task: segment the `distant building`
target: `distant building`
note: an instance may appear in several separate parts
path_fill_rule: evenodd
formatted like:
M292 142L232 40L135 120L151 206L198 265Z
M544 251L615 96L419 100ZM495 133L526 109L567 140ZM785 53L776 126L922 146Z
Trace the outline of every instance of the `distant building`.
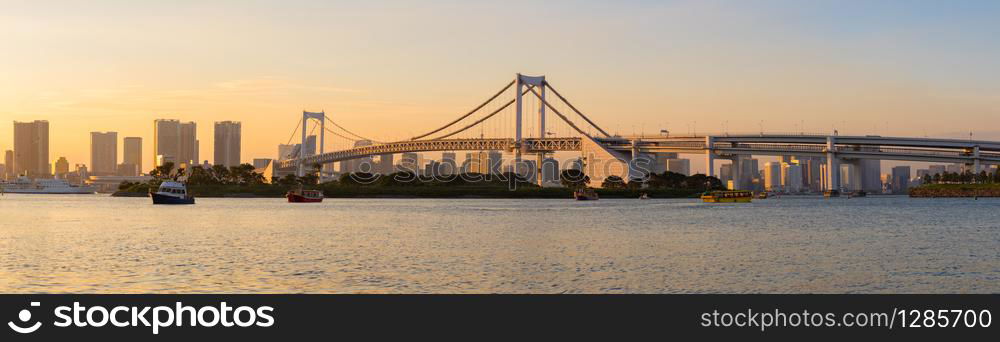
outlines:
M364 156L364 157L347 160L340 162L340 172L344 174L365 172L368 173L375 173L372 156ZM354 142L353 148L369 146L373 145L373 142L369 140L359 140Z
M9 179L13 178L16 173L14 165L14 152L11 150L6 150L4 158L5 169L3 174L4 178Z
M779 162L768 162L764 164L764 173L763 177L764 181L764 186L765 190L770 191L782 191L782 164Z
M136 173L125 176L137 176L144 172L142 161L142 137L124 137L123 158L123 164L135 165Z
M278 153L276 157L277 160L285 160L290 159L297 145L298 144L278 144Z
M858 167L853 164L845 164L847 163L839 165L841 166L841 186L848 191L857 191L862 190L862 178L861 173Z
M54 173L57 178L64 178L69 171L69 165L68 160L64 157L60 157L54 164Z
M542 185L553 184L559 184L559 163L557 159L551 158L545 158L542 163L541 170L541 175Z
M241 122L233 121L214 122L214 159L213 163L216 165L223 165L227 167L237 166L241 164Z
M14 133L13 168L12 170L14 175L26 175L32 178L47 178L50 176L49 157L49 125L48 121L40 120L30 122L14 122Z
M255 169L262 169L267 167L272 161L272 159L266 158L254 158L252 162L252 166L253 165Z
M177 120L170 120L160 119L154 121L154 133L153 150L156 166L161 166L163 162L172 162L177 166L182 164L189 165L197 164L199 160L199 142L197 139L197 125L193 122L182 123Z
M442 154L441 165L439 169L440 174L445 176L450 175L454 175L460 173L456 160L456 153L452 152L444 152Z
M138 167L136 165L128 163L122 163L117 165L117 169L116 176L121 177L137 177L139 173Z
M910 175L911 175L911 171L909 166L897 166L892 168L892 177L891 175L892 182L891 191L895 194L905 194L908 192Z
M394 154L383 154L378 156L379 160L377 166L377 171L379 174L386 175L390 174L394 172Z
M682 174L686 176L691 176L690 167L690 159L671 159L667 161L667 171Z
M399 165L399 171L412 172L410 173L418 174L422 171L420 167L422 163L422 156L418 153L402 153Z
M92 175L103 176L115 175L117 172L117 132L90 132L91 141L90 150L91 155L90 162L90 171Z
M781 163L782 171L781 169L782 179L782 187L784 191L792 193L803 192L803 187L802 166L797 164Z
M729 181L733 180L733 175L732 164L721 164L719 172L719 178L723 184L727 184Z

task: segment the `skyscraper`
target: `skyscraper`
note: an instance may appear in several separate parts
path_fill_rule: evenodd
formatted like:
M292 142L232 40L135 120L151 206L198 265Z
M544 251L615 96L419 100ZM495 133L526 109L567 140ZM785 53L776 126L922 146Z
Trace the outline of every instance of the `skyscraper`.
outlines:
M124 137L123 158L123 164L130 165L134 165L136 172L129 176L137 176L144 171L142 167L142 139L139 137Z
M892 174L891 178L892 182L891 191L895 194L906 194L908 191L910 175L910 171L911 171L909 166L897 166L892 168Z
M5 168L3 176L8 179L12 178L16 174L14 170L14 152L11 150L6 150L4 160Z
M238 166L241 162L241 123L232 121L214 122L214 165L223 165L227 167Z
M199 143L197 139L197 132L196 123L193 122L183 123L177 120L168 120L160 119L154 121L154 140L153 144L154 152L154 160L156 160L156 166L160 166L165 162L174 162L178 167L181 163L190 165L198 163L199 157L198 153Z
M690 176L690 159L671 159L667 161L667 171L675 173L684 174L682 175Z
M60 157L54 164L54 173L57 178L64 178L69 171L69 165L68 160L64 157Z
M99 176L115 175L117 172L117 132L91 132L91 146L90 170L91 174Z
M366 156L364 157L347 160L340 162L340 172L345 174L352 173L359 173L363 172L368 173L375 173L376 171L373 165L373 161L371 156ZM373 143L369 140L359 140L354 142L353 147L357 148L360 147L371 146Z
M26 175L33 178L44 178L50 176L49 161L49 125L47 121L41 120L30 122L14 122L14 163L13 173L16 175Z
M284 160L289 159L295 150L296 144L278 144L278 151L277 160Z
M441 165L439 168L439 172L443 175L452 175L460 173L458 167L456 160L456 153L452 152L443 152L442 155Z
M764 164L764 186L766 190L771 191L782 191L782 163L778 162L768 162Z

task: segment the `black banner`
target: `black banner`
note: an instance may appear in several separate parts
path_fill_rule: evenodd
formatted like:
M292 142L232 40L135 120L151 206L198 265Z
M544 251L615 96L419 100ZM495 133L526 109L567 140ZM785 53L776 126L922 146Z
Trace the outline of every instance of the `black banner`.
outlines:
M3 341L66 338L137 339L175 340L183 338L268 339L352 339L421 338L475 340L486 338L505 338L515 340L549 338L561 340L581 338L614 340L671 339L694 335L700 338L793 339L816 337L903 339L935 337L946 339L996 336L999 295L0 295L0 317L7 326L0 335Z

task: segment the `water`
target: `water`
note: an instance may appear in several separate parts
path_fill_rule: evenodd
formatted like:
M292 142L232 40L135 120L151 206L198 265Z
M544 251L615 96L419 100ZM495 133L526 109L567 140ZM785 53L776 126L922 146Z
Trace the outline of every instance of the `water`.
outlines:
M320 204L288 204L282 199L199 199L195 206L152 206L148 198L114 198L97 195L54 196L9 194L0 198L0 293L73 292L100 293L497 293L1000 293L1000 199L912 199L904 197L874 197L849 199L793 198L758 200L750 204L704 204L694 200L602 200L588 203L569 200L498 200L328 199Z

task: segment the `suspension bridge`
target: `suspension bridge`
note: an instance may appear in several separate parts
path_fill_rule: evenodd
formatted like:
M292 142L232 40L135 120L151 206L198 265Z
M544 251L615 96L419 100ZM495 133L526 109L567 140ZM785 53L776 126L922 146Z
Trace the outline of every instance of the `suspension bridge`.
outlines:
M971 165L977 173L983 165L1000 164L1000 142L952 139L802 134L766 134L663 136L629 136L613 135L599 126L553 87L543 76L528 76L517 74L515 78L479 105L440 127L401 141L382 141L359 135L337 123L322 112L304 112L288 143L301 128L301 144L287 158L276 162L276 169L302 176L311 165L331 163L380 155L416 152L451 151L503 151L514 154L513 165L519 165L524 157L533 156L537 158L534 171L540 175L544 157L556 152L579 152L592 185L599 185L606 177L614 175L626 179L642 178L648 174L657 153L701 154L705 157L709 177L714 175L716 159L728 160L733 164L734 180L741 179L737 165L747 157L757 155L818 157L825 161L823 189L841 189L840 172L831 172L844 163L853 164L865 159L957 163ZM340 150L324 152L325 132L352 144ZM307 139L319 128L318 151L306 151ZM737 182L733 185L739 190L750 185ZM309 122L314 122L312 131L307 131Z

